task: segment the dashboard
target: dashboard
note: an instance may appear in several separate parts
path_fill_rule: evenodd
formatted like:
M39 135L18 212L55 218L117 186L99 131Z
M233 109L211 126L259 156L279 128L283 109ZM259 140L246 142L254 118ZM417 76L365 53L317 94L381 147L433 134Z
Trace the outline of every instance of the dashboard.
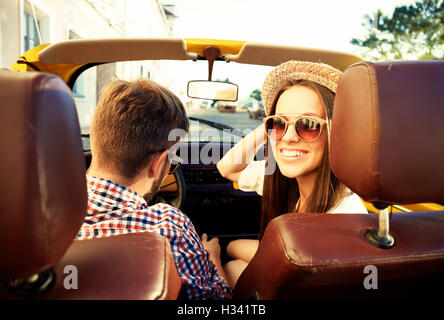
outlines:
M259 231L261 207L261 197L254 192L245 192L235 188L232 182L221 176L216 166L219 159L234 145L219 143L185 142L179 144L177 153L183 160L175 175L168 175L162 185L169 185L158 193L161 198L174 205L175 204L167 199L173 199L181 193L179 209L190 218L199 234L204 232L210 236L216 236L220 238L236 238L243 237L252 238L256 237ZM84 151L87 169L91 162L91 155L90 151Z
M189 142L180 145L177 153L184 161L180 167L185 181L185 200L180 209L191 218L198 232L205 232L210 235L216 235L220 238L234 235L246 237L255 236L259 231L261 204L261 197L254 192L245 192L235 188L232 182L221 176L215 165L225 153L232 148L233 144L215 143ZM197 151L199 155L199 162L196 156Z

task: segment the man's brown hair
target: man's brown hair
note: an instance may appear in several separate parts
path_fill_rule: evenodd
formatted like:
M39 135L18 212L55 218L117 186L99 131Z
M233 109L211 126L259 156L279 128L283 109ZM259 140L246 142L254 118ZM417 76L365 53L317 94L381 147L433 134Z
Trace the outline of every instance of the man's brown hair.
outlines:
M169 132L174 129L182 129L188 132L189 124L187 116L182 103L176 95L166 88L152 81L145 79L139 79L129 82L120 80L112 83L104 88L97 105L91 126L90 135L92 151L92 155L100 166L117 173L128 179L133 179L149 162L155 153L168 149L178 141L168 141Z

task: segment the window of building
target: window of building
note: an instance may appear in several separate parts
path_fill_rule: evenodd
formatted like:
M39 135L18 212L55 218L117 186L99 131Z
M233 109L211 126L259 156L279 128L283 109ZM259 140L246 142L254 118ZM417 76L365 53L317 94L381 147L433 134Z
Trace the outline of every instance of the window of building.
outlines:
M32 48L33 48L39 45L40 43L36 24L34 20L33 14L25 11L24 14L25 23L24 38L24 48L25 52ZM37 24L40 30L41 24L41 23L39 19L37 19Z
M49 8L41 5L35 6L30 0L24 0L23 5L22 25L21 25L23 41L23 50L26 51L38 46L41 42L42 44L50 42L51 36L50 37L51 29L51 16L53 16ZM41 39L39 39L39 31L40 35ZM34 13L36 18L34 20Z

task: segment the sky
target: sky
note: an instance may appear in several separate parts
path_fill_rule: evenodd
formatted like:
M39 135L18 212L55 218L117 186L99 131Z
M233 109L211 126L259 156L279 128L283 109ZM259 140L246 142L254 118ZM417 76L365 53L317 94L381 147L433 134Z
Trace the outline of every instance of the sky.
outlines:
M174 24L174 36L183 37L250 41L329 49L355 53L356 49L349 42L354 37L362 37L366 34L362 25L364 15L374 13L378 8L390 16L396 6L406 4L411 4L416 1L396 0L222 0L164 0L163 3L175 3L178 17Z
M384 14L391 15L396 6L414 3L416 1L398 0L222 0L161 0L160 3L175 4L175 12L178 17L174 22L173 37L184 38L198 38L236 40L325 49L346 52L359 55L359 49L349 44L352 38L363 38L366 34L366 30L362 25L364 15L373 13L380 8ZM239 84L240 97L248 96L252 90L261 87L265 75L272 69L267 67L257 67L256 69L242 65L225 64L223 68L216 63L213 72L213 79L217 78L224 79L228 76L231 81ZM184 76L184 80L197 79L206 79L208 66L202 63L197 67L195 63Z

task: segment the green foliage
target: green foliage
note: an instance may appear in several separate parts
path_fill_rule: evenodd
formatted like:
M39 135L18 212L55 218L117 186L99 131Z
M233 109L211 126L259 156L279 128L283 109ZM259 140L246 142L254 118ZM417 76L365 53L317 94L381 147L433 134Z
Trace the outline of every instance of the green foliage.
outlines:
M250 97L256 99L258 101L262 101L261 92L261 90L259 89L255 89L255 90L251 92Z
M362 55L367 59L372 60L395 60L418 59L444 59L444 0L423 0L418 1L411 5L405 5L396 7L391 17L384 15L379 9L373 16L365 15L363 25L367 29L368 33L365 39L360 39L352 38L351 43L363 49Z
M230 83L231 82L227 76L224 80L223 80L219 78L214 81L228 82Z

